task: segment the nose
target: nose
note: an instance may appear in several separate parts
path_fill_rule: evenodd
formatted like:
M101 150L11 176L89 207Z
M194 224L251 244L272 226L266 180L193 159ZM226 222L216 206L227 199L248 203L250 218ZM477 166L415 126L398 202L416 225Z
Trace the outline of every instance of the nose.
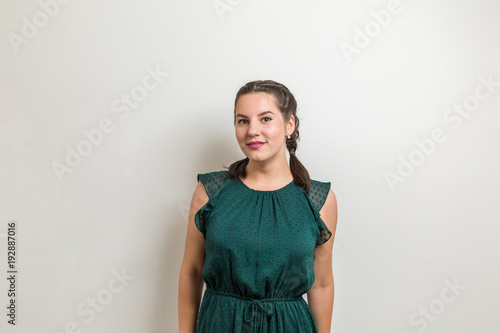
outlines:
M249 136L255 137L256 136L260 135L260 125L258 122L254 122L250 121L249 124L248 128L248 132Z

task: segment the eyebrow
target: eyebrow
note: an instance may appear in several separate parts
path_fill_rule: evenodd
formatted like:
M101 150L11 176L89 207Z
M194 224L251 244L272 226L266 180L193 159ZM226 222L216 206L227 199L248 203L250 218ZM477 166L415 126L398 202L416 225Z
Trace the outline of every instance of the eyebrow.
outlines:
M273 112L269 111L265 111L261 113L257 116L261 116L268 113L274 114ZM246 116L241 114L237 114L236 117L237 117L240 116L238 117L249 118Z

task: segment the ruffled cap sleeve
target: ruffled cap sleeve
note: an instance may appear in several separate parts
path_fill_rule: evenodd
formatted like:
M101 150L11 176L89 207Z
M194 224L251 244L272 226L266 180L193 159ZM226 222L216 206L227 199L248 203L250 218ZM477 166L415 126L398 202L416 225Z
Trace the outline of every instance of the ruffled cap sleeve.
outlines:
M197 228L203 235L206 240L206 227L210 217L212 211L215 206L216 198L222 187L224 183L227 179L227 171L214 171L216 172L203 173L197 174L197 181L201 182L205 189L206 194L209 198L208 202L196 212L195 217L195 224Z
M314 180L311 180L311 186L309 194L307 196L314 214L316 223L318 228L318 236L316 242L316 246L323 244L331 238L332 234L320 216L320 212L325 202L331 187L331 182L322 182Z

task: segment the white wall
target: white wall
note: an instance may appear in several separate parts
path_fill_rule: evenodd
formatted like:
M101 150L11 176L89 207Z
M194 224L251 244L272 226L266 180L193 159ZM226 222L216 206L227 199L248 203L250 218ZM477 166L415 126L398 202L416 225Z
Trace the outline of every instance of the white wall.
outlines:
M188 208L198 173L222 169L223 165L244 157L235 141L231 107L238 87L253 79L272 79L286 84L298 99L301 137L297 154L315 180L330 181L338 199L339 213L334 260L336 289L332 333L499 332L500 296L498 255L500 183L499 126L500 86L499 2L491 0L469 1L239 1L79 1L31 0L1 3L0 18L1 45L0 236L2 276L7 276L7 222L16 220L16 327L7 324L8 284L5 278L0 279L1 332L123 332L177 332L177 280L184 248ZM80 150L85 156L68 167L68 149ZM141 101L129 108L120 98L132 92ZM372 14L390 8L391 18L380 14L381 26ZM453 107L465 103L471 112L455 113ZM232 9L218 13L214 5L223 3ZM93 132L95 144L88 144L85 131ZM121 283L114 277L123 271L129 278ZM68 168L59 175L53 168L58 163ZM415 144L418 140L426 143L427 155ZM386 174L401 177L391 186ZM97 297L96 311L86 303ZM416 167L399 166L409 158ZM487 89L482 82L490 78L494 83ZM157 69L157 81L146 76ZM367 28L371 37L359 33ZM466 289L450 288L455 283ZM142 88L144 77L149 90Z

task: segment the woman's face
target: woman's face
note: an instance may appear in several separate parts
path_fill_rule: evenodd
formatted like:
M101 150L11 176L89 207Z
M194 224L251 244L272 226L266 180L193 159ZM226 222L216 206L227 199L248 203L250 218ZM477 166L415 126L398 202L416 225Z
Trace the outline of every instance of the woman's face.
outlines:
M249 159L257 162L261 162L275 157L284 152L286 144L286 137L293 132L293 117L285 124L283 117L275 102L274 96L266 93L254 93L246 94L240 97L237 102L235 112L235 134L240 148ZM257 142L253 144L250 143Z

